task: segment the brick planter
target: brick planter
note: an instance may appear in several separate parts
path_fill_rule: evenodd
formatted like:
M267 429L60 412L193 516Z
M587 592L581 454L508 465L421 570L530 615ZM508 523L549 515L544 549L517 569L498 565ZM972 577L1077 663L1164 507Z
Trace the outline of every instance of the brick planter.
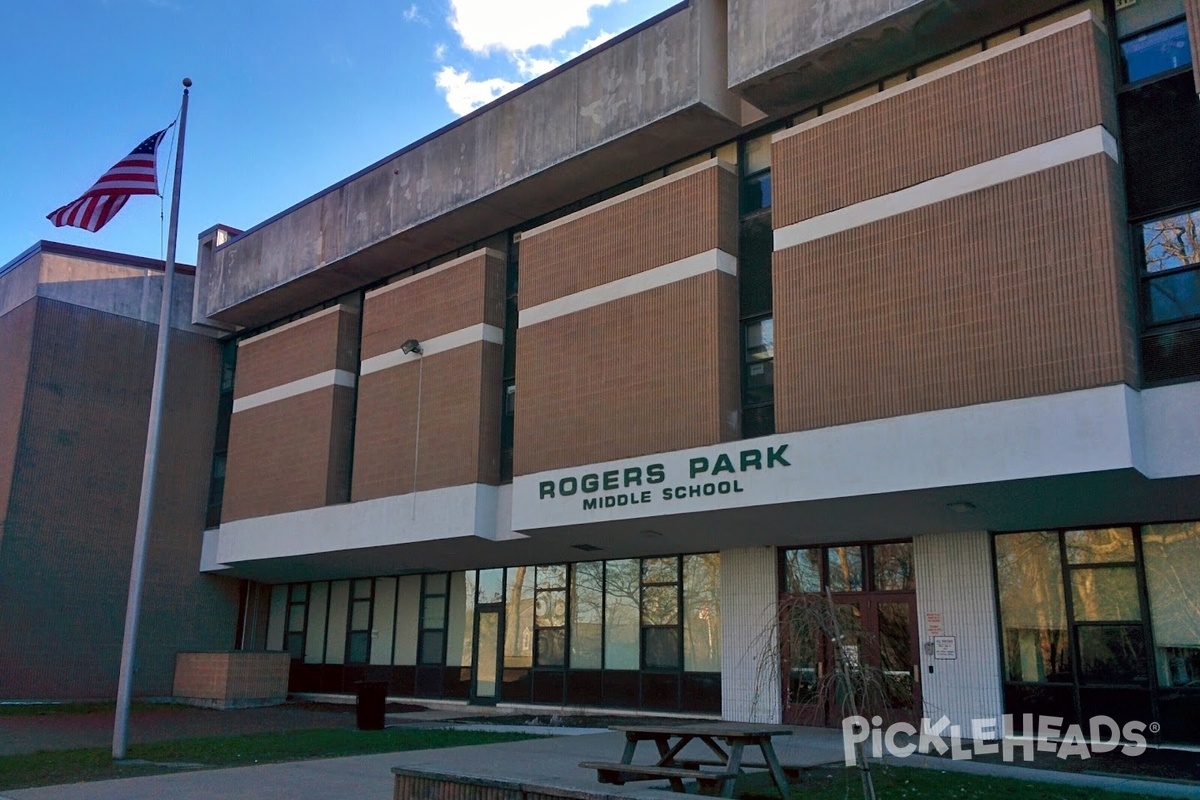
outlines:
M194 705L224 709L280 704L286 700L290 658L287 652L265 652L236 651L228 652L178 653L176 659L173 693L175 700Z

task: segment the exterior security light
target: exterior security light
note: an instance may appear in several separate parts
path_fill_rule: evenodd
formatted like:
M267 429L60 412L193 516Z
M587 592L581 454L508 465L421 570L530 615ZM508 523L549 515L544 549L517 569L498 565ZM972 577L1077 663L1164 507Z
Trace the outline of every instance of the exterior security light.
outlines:
M407 355L408 354L415 353L419 355L422 354L422 348L420 342L415 339L408 339L401 346L401 352Z

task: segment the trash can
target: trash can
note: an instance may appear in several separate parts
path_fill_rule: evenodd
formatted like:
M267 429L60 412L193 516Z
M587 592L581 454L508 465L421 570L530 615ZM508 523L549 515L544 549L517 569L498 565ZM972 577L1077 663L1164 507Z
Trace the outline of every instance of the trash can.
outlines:
M385 726L385 709L388 685L387 681L359 681L355 683L356 689L356 722L358 730L382 730Z

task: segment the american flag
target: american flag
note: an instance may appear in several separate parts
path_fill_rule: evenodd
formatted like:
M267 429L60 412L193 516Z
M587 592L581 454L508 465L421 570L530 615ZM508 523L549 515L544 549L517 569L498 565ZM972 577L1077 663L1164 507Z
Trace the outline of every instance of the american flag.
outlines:
M123 158L98 179L95 184L80 197L48 214L47 218L57 227L68 226L78 227L94 232L100 230L124 205L131 195L158 195L156 151L169 128L153 134L138 145L130 154Z

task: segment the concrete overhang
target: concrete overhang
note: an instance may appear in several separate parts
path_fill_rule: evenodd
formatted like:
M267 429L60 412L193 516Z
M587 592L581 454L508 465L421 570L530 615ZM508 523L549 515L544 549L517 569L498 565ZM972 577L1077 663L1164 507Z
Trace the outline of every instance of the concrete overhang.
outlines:
M986 0L729 0L728 29L728 87L771 116L794 113L895 73L898 65L915 65L1062 5L1058 0L1014 0L1002 3Z
M739 133L744 104L725 87L725 1L694 0L680 5L252 229L215 250L211 269L201 270L199 287L205 316L244 327L265 323L495 234L644 173L679 157L727 140Z

